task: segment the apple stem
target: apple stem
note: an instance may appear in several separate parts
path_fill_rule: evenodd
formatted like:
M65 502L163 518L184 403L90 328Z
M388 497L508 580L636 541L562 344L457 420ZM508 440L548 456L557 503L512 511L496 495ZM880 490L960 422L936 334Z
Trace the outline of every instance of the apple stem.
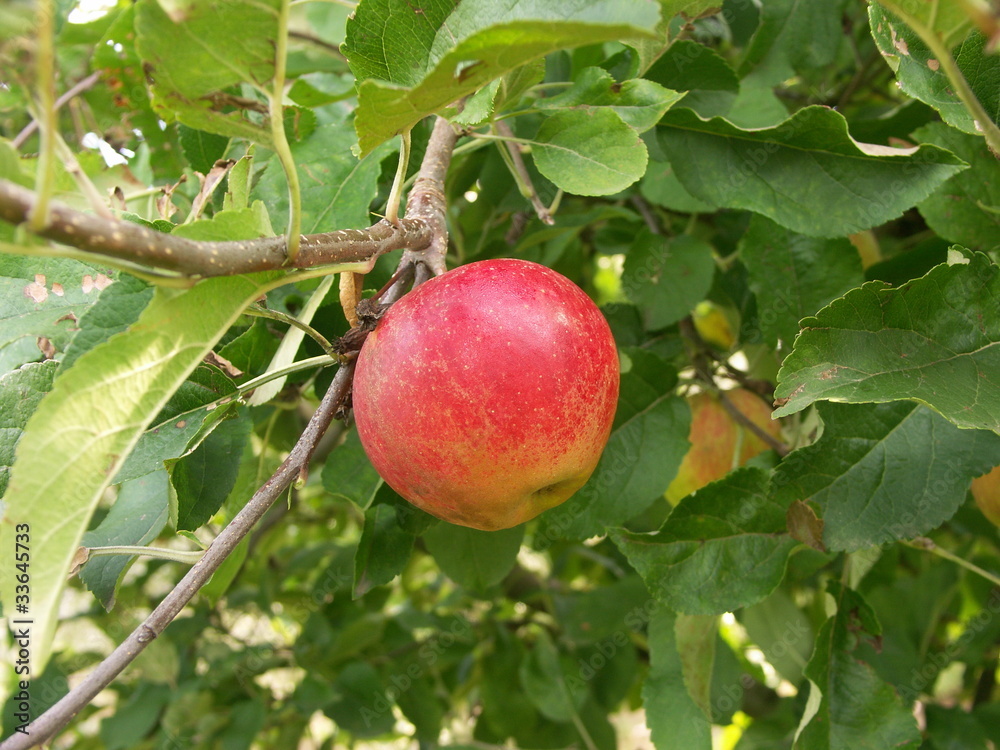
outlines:
M295 317L279 311L263 307L258 304L252 304L243 311L245 315L269 319L285 323L304 332L316 341L328 356L335 357L336 355L332 344L318 331L310 325Z
M549 210L540 199L527 169L518 143L511 128L506 122L498 121L494 123L495 130L506 139L504 143L499 143L498 147L505 163L513 176L523 197L529 200L539 219L546 225L554 225L555 222Z
M122 555L131 556L141 556L189 564L196 563L204 554L203 550L186 551L166 548L126 545L120 546L96 547L87 548L88 559L93 557Z
M738 409L724 391L720 390L717 393L723 406L730 415L745 428L765 443L780 456L784 457L790 453L790 448L783 441L778 440L762 429Z

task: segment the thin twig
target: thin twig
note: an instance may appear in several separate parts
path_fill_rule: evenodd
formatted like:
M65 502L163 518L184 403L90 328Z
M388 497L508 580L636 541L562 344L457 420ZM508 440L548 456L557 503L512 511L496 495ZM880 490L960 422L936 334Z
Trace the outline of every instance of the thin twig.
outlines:
M290 30L287 35L291 38L309 43L319 47L329 54L338 58L346 61L346 58L340 50L338 46L330 43L318 37L302 31ZM293 6L297 4L293 1L291 4Z
M929 538L919 537L911 541L902 541L903 544L912 548L930 552L942 558L950 561L980 576L989 581L995 586L1000 586L1000 576L995 575L939 546Z
M662 230L660 224L648 203L639 195L635 195L629 200L639 212L650 232L657 235L662 234Z
M55 101L53 109L57 111L68 102L75 97L93 87L100 78L101 72L97 71L87 76L65 92ZM19 149L27 140L27 139L37 131L39 126L37 119L33 119L12 139L11 144L15 149Z
M243 311L245 315L269 319L285 323L301 330L316 341L328 356L334 357L335 353L329 340L313 327L293 316L256 305L252 305Z
M238 386L238 390L241 395L246 394L264 384L297 372L329 366L335 364L343 358L323 354L294 362L284 367L266 372ZM226 396L217 403L223 403L230 396ZM213 405L217 402L213 402L206 407Z
M103 556L140 556L189 564L196 563L205 553L201 550L180 550L158 547L135 545L120 545L118 546L96 547L86 548L88 559Z
M741 425L752 433L759 439L766 444L780 456L784 457L790 452L790 448L783 442L775 438L760 427L742 412L732 401L723 390L719 390L717 394L724 409Z
M56 133L56 147L66 169L73 178L77 185L87 198L89 204L98 216L105 219L113 219L114 217L109 207L89 177L84 171L73 153L60 134Z

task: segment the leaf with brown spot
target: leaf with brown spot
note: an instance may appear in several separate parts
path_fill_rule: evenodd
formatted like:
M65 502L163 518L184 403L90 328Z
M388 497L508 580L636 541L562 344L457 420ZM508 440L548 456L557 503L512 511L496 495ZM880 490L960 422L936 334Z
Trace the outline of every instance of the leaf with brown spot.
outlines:
M95 267L74 260L1 254L0 259L0 376L27 362L38 361L42 356L36 341L41 337L48 339L57 352L65 352L78 332L76 323L99 299L99 294L83 292L83 278L95 276ZM62 295L55 293L57 284L62 288Z

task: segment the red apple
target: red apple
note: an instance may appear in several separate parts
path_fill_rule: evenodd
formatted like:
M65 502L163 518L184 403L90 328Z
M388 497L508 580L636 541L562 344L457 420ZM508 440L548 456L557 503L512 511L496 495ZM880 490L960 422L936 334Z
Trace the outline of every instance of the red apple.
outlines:
M565 501L587 481L597 464L610 432L618 397L619 365L614 339L600 310L580 288L550 268L522 260L502 259L470 263L425 282L391 307L367 339L358 357L352 402L360 439L371 462L386 482L412 504L445 521L485 531L516 526Z

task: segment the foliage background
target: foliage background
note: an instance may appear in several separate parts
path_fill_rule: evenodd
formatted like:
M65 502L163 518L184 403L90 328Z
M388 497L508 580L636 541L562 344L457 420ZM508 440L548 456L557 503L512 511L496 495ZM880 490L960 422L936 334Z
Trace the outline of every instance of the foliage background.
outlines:
M447 179L450 266L501 255L539 261L574 279L603 307L622 353L622 395L613 435L594 478L574 499L523 527L489 534L446 525L408 507L370 468L351 427L336 426L321 444L308 479L274 507L177 621L55 741L55 748L307 748L389 743L427 747L888 748L985 748L1000 745L1000 538L969 496L970 481L1000 463L1000 169L995 154L1000 106L999 9L985 2L611 0L519 3L365 0L355 9L323 2L120 2L90 16L66 1L0 7L0 177L81 209L102 211L196 240L241 240L285 232L296 221L305 233L367 227L386 208L402 131L412 127L412 176L438 112L464 130ZM40 713L105 656L181 577L177 561L93 556L62 589L78 546L149 545L195 551L210 541L282 460L332 379L332 367L296 370L267 398L229 399L265 371L324 353L310 337L292 339L285 324L241 314L266 289L269 309L307 319L330 340L349 329L327 281L260 274L214 279L181 290L98 258L58 253L23 227L0 226L0 491L4 495L4 614L14 601L10 526L25 518L34 525L33 602L38 618L31 708ZM741 469L740 442L719 481L672 503L665 498L693 436L687 394L739 386L780 404L781 435ZM23 131L45 104L34 83L52 25L57 92L98 75L58 110L55 144ZM364 287L381 288L400 254L380 257ZM13 673L2 718L5 737L13 730ZM515 169L505 143L522 144L525 171ZM546 225L525 195L554 213ZM106 426L107 443L80 440Z

